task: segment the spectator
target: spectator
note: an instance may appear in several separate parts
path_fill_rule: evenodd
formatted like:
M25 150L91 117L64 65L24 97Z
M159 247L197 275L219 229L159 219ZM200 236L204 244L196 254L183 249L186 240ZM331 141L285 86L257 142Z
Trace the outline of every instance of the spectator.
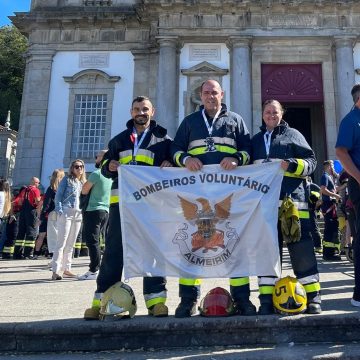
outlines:
M64 170L62 169L55 169L52 174L50 181L50 185L47 189L44 198L42 209L40 216L39 234L36 240L35 244L34 259L37 259L41 252L41 248L43 244L45 237L47 237L48 254L52 254L54 250L56 242L57 235L56 226L56 220L55 205L54 201L57 189L61 180L65 175Z
M82 194L89 196L89 202L87 207L83 213L83 237L89 250L90 260L89 271L77 278L80 280L95 280L98 274L100 263L100 235L107 224L110 201L110 193L112 184L112 180L105 177L101 174L100 166L106 150L102 150L95 157L96 161L95 166L97 169L90 175L88 180L84 185L82 189Z
M79 206L79 198L82 187L86 180L85 165L82 160L76 159L71 163L68 174L61 181L55 196L55 210L57 214L57 229L58 233L56 245L53 255L52 264L52 280L60 280L64 277L77 277L71 271L72 258L73 248L81 226L82 220L82 215ZM59 275L61 271L63 274Z

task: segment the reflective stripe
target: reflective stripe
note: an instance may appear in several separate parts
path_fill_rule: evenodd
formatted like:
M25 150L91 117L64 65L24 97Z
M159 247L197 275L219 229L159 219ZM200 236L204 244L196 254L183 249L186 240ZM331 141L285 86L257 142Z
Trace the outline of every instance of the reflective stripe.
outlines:
M313 195L317 197L318 199L320 197L320 193L316 191L311 191L311 195Z
M177 151L179 152L176 152L173 158L175 163L180 167L184 167L183 166L180 161L180 158L182 154L183 154L185 153L181 151Z
M13 254L14 252L14 246L10 246L10 247L5 246L3 249L3 253Z
M119 202L118 189L111 189L110 194L110 204L118 203Z
M299 218L302 219L309 219L310 217L310 215L309 211L305 210L299 210Z
M110 196L110 205L115 203L119 203L119 198L116 194L116 196Z
M166 299L167 295L167 293L166 291L162 291L160 292L154 293L144 294L144 297L145 301L148 301L152 299L158 298L162 298Z
M296 159L297 161L297 167L294 173L295 175L299 175L299 176L304 173L305 163L306 162L302 159Z
M285 173L284 171L284 176L288 177L299 178L305 178L305 176L301 176L294 173L290 173L286 171Z
M216 150L219 152L229 154L234 154L238 151L237 150L231 147L224 145L215 145ZM188 151L189 154L194 155L198 155L205 154L208 152L206 146L201 146L203 147L194 148Z
M128 164L132 159L132 155L124 157L123 157L119 159L120 164Z
M101 299L98 299L94 298L92 302L92 307L95 308L100 308L101 306Z
M159 303L161 303L165 304L166 300L166 298L161 297L157 297L152 299L151 299L147 301L145 301L146 306L148 309L155 305Z
M309 206L307 202L298 201L291 199L294 204L298 210L308 210ZM279 200L279 207L281 207L282 203L283 200Z
M263 286L259 286L259 294L262 295L267 295L272 294L275 286L274 285L270 286L272 285L261 285Z
M15 246L24 246L25 242L25 240L15 240Z
M242 157L243 162L242 165L245 165L249 163L250 159L250 158L249 154L245 151L239 151L239 153Z
M214 137L212 136L213 141L214 139L214 143L215 147L217 145L221 146L224 145L226 146L227 145L233 148L236 148L236 142L234 139L230 138ZM198 147L202 147L205 145L206 147L205 140L207 139L198 139L200 140L195 140L190 142L188 148L189 150Z
M110 160L106 159L101 162L101 167L102 167Z
M77 242L74 244L74 248L77 249L81 249L81 242Z
M333 248L341 250L340 249L340 245L341 245L340 243L336 243L328 242L323 240L323 247L326 248L324 247L329 248Z
M136 161L140 162L145 163L151 166L154 164L154 158L144 155L140 154L137 154L135 158Z
M119 152L119 162L122 163L124 162L122 161L124 158L128 158L128 157L132 158L132 150L126 150Z
M161 303L165 304L167 297L167 291L163 291L156 293L144 294L145 304L146 302L146 307L149 308L156 304Z
M319 282L315 282L317 283L307 284L303 285L305 289L306 293L317 292L319 292L321 288Z
M313 274L306 277L300 278L298 278L298 281L303 285L313 283L319 282L319 274L317 273L315 274Z
M27 247L31 247L35 246L35 240L25 240L24 246Z
M180 285L193 286L197 286L201 284L201 279L195 279L183 278L179 278L179 283Z
M249 283L249 277L242 277L240 278L230 278L229 281L230 285L233 286L241 286L248 285Z
M262 276L258 278L258 284L259 286L268 285L275 285L276 282L278 278L276 277Z

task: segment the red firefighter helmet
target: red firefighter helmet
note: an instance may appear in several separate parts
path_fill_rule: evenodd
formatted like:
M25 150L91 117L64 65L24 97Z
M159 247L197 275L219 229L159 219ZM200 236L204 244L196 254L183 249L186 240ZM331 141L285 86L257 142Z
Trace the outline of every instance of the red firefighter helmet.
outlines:
M206 295L201 301L199 308L200 314L203 316L219 316L217 317L226 316L234 315L235 311L234 302L229 292L223 288L217 287L208 292Z

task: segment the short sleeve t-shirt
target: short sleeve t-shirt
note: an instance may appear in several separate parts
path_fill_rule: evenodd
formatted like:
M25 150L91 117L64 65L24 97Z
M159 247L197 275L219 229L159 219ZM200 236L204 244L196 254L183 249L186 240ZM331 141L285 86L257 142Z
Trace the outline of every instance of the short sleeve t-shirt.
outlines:
M333 180L331 176L326 172L324 172L321 178L320 186L325 186L329 191L333 191L335 189L335 185ZM322 195L322 198L323 202L328 202L330 201L330 197L327 195Z
M112 180L105 177L101 174L101 170L99 168L89 175L88 181L92 183L93 185L91 189L91 193L88 206L86 210L87 211L104 210L108 211L110 203L110 195L112 183Z
M352 160L359 170L360 168L360 109L356 107L346 115L340 124L338 136L337 141L335 147L343 147L347 149Z

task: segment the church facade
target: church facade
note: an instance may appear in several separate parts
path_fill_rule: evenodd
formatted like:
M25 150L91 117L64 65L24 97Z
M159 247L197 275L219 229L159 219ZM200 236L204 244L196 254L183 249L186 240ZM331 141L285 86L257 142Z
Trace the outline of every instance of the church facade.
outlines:
M204 80L210 78L219 80L225 92L225 101L230 109L242 115L251 133L255 134L261 124L261 107L264 100L272 98L279 100L287 110L285 120L302 132L315 151L319 161L316 178L321 172L321 162L327 158L335 158L334 146L340 120L352 107L350 91L355 82L360 80L360 44L358 39L360 24L360 3L355 1L305 0L126 0L32 0L30 12L16 14L11 20L29 39L30 46L28 52L18 141L14 184L27 183L31 176L38 176L45 185L54 168L68 168L71 159L82 158L86 163L87 171L94 170L94 154L106 146L111 137L123 130L129 117L132 98L138 95L149 95L156 108L155 119L173 135L184 116L197 109L200 102L199 87Z

